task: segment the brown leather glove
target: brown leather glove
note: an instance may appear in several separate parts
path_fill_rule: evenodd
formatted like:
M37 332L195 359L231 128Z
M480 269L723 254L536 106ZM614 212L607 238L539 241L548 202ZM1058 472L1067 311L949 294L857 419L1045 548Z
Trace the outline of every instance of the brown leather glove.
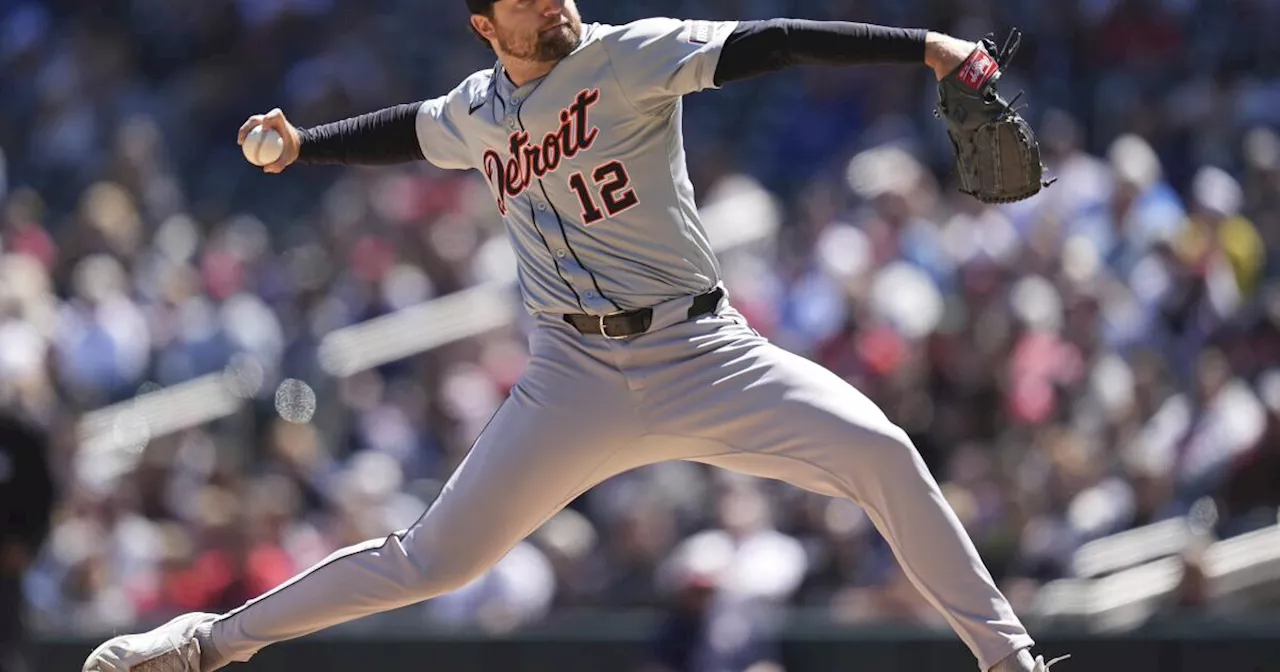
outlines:
M1021 33L1014 29L1002 49L998 50L990 37L983 39L965 61L938 82L939 105L934 115L944 120L954 148L960 190L986 203L1007 203L1030 198L1055 180L1045 178L1038 143L1031 128L1013 106L1022 93L1007 102L995 88L1002 72L1020 45Z

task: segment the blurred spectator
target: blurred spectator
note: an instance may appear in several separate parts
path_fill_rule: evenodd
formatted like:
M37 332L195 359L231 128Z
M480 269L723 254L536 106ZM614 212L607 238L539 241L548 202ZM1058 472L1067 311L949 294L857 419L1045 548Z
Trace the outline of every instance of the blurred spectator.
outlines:
M426 603L425 608L432 619L451 627L466 626L478 627L489 633L501 633L537 622L546 616L551 605L556 588L552 566L545 555L531 543L521 542L491 569L458 590Z
M797 541L772 529L767 501L751 480L742 480L729 487L720 501L720 528L700 532L678 545L658 569L659 588L670 602L652 642L651 663L643 672L761 672L777 670L779 655L774 632L777 606L785 602L801 582L806 566L804 551Z
M690 572L675 584L669 597L670 603L650 644L646 662L638 672L784 672L778 662L780 656L770 623L757 604L743 604L731 599L721 600L716 591L713 579Z
M28 636L27 611L22 588L27 571L40 551L48 533L55 496L55 488L49 464L49 439L44 431L8 413L0 414L0 672L25 672L29 667L26 648Z

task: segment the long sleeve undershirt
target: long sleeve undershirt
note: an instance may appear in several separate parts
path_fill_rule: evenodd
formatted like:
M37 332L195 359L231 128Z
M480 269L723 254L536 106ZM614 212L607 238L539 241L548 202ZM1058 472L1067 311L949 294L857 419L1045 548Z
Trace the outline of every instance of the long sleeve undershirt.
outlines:
M417 135L416 120L422 101L415 103L398 105L355 117L300 130L301 137L299 162L309 164L386 165L425 160Z
M775 19L766 21L742 22L727 39L719 59L714 79L717 85L801 65L849 66L886 63L924 64L927 30L890 27L871 24L833 21L816 21L793 19Z

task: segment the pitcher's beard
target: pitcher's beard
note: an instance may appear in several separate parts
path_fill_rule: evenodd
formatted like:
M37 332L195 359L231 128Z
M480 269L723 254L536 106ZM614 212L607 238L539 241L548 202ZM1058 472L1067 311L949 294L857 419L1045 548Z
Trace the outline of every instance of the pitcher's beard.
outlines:
M580 31L571 25L564 25L541 35L534 58L539 61L546 62L557 61L567 56L574 51L580 42Z
M503 37L499 35L499 46L508 54L521 60L541 62L554 62L562 59L570 54L579 45L581 38L581 23L561 26L538 35L536 44L530 47L512 45Z

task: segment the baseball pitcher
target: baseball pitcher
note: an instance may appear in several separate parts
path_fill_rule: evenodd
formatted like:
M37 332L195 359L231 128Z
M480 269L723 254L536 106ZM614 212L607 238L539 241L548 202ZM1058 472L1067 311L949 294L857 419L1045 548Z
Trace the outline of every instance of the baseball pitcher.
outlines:
M572 500L602 481L630 469L668 460L688 460L786 482L816 493L850 499L863 506L911 580L968 646L982 672L1044 672L1051 663L1031 656L1033 641L998 588L908 437L868 398L822 366L773 345L754 331L730 303L695 203L682 142L682 96L804 64L924 63L947 88L948 111L967 96L1009 118L992 86L1006 58L991 47L920 29L803 20L705 21L650 18L619 26L583 23L574 0L467 0L471 29L497 53L493 67L474 73L445 95L315 127L297 128L279 109L249 118L239 138L262 125L284 136L284 155L263 170L276 174L295 164L382 165L424 160L445 169L475 169L485 178L516 254L523 301L534 321L527 369L429 509L410 528L339 551L275 589L226 614L188 613L148 633L114 637L91 653L85 672L212 672L268 646L362 617L426 600L466 585ZM1002 183L1020 179L1006 168ZM981 195L981 180L965 190Z

